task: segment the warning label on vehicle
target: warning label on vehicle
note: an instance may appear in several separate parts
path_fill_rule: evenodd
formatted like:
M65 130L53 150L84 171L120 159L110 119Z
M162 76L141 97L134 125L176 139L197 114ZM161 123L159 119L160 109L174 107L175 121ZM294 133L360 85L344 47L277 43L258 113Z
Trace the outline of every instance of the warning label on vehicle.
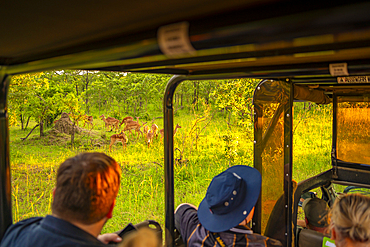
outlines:
M181 22L161 27L158 30L158 41L161 51L165 54L169 56L176 56L189 54L190 55L194 55L196 51L191 44L189 37L189 22Z
M337 77L337 81L339 84L352 83L370 83L370 76L352 76L350 77Z
M349 74L347 68L347 63L337 63L335 64L330 64L329 66L330 74L333 76L348 76Z

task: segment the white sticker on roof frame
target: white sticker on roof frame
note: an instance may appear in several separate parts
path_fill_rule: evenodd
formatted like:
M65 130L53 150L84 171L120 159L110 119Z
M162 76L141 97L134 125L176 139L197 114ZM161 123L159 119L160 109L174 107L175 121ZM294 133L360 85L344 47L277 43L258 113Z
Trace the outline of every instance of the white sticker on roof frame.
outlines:
M370 76L352 76L350 77L337 77L337 81L339 84L354 83L370 83Z
M349 74L347 68L347 63L337 63L335 64L329 64L330 75L331 74L333 76L348 76Z
M189 39L189 22L181 22L161 27L158 30L158 41L161 51L165 54L169 56L190 55L194 55L196 51L192 45Z

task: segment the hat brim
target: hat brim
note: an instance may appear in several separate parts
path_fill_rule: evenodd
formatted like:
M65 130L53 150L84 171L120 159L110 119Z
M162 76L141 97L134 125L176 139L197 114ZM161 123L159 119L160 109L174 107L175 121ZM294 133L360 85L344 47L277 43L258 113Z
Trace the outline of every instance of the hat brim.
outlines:
M248 215L257 202L260 193L261 187L261 174L254 168L242 165L239 165L228 168L227 171L234 172L239 175L243 179L246 184L246 190L245 197L239 206L235 207L235 209L229 213L221 215L217 215L213 213L209 210L209 206L205 197L200 204L198 210L198 218L201 224L208 230L212 232L221 232L226 231L236 226L244 220Z

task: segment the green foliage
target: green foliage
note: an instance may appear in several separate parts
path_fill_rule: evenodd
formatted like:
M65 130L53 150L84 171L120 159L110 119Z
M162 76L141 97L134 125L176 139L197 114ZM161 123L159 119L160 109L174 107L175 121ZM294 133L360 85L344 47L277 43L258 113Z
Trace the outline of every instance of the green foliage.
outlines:
M60 76L53 77L54 73L48 72L50 73L40 73L36 74L20 75L13 77L10 89L9 105L11 106L9 110L10 116L12 116L11 121L11 125L15 125L18 121L18 115L23 125L24 117L29 116L35 119L40 124L45 123L49 125L64 111L68 111L74 113L79 112L80 102L76 94L74 94L73 89L70 84L61 82L60 80ZM40 132L40 136L44 133Z
M223 141L225 142L225 146L224 153L226 158L229 159L230 163L230 164L234 163L234 159L235 161L238 155L238 151L239 145L238 136L234 137L232 133L227 133L229 134L223 135Z
M253 119L252 104L252 100L254 89L257 84L260 80L250 79L244 79L224 80L220 80L215 82L216 90L212 91L210 95L214 101L213 103L220 109L224 109L237 118L237 124L245 127L250 126Z
M41 91L43 86L48 87L48 84L41 80L42 73L37 74L29 74L19 75L13 76L9 90L9 96L8 100L10 121L9 122L11 126L13 126L18 123L18 119L22 121L28 116L32 116L32 100L35 92ZM23 123L22 128L23 130Z

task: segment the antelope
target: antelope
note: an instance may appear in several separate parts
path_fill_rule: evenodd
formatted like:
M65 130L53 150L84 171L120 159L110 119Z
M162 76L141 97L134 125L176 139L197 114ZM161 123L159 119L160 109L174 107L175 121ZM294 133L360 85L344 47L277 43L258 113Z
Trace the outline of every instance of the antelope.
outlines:
M154 134L156 138L158 135L157 130L158 132L158 127L154 122L151 127L151 129L153 133L153 136Z
M112 131L114 127L115 127L118 132L119 128L119 124L121 122L117 119L111 117L105 118L104 114L99 117L105 122L105 126L106 128L111 126L111 131Z
M135 130L137 132L138 136L139 139L139 134L143 135L142 131L140 130L141 126L138 122L134 121L129 121L125 123L127 124L126 125L123 131L125 131L129 130L130 133L132 133L131 130Z
M146 136L150 130L149 126L145 125L143 127L143 132Z
M90 125L92 129L93 125L93 116L90 116L84 115L84 124L83 126L84 128L86 123L88 126Z
M123 119L120 124L120 127L124 122L125 124L129 121L133 121L133 117L129 116L128 116L124 118Z
M177 129L182 128L179 124L177 124L174 130L173 135L174 137L175 133L176 135ZM164 129L162 129L159 131L161 135L161 138L164 138Z
M127 137L122 130L119 134L115 134L110 137L111 141L110 146L109 144L109 149L111 152L111 147L116 141L120 141L122 143L123 147L123 152L125 149L127 141L128 143L128 139Z
M146 135L146 137L148 148L150 147L150 143L152 143L154 137L154 133L153 130L149 130Z

